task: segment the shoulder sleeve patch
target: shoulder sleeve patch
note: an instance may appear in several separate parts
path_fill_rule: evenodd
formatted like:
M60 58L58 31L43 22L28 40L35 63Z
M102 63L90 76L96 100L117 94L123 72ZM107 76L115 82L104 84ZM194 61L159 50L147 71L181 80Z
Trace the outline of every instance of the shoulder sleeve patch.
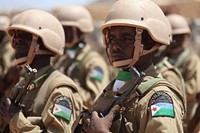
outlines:
M157 91L159 92L155 92L152 96L150 100L149 104L151 111L152 118L153 117L168 117L175 118L174 106L173 103L172 99L170 95L163 91Z
M54 116L62 118L68 121L70 121L72 113L72 111L73 109L71 100L67 97L63 96L60 96L56 98L54 102L54 106L52 112Z
M89 74L90 74L90 78L92 78L99 81L102 81L103 75L103 71L100 67L96 67L92 69Z

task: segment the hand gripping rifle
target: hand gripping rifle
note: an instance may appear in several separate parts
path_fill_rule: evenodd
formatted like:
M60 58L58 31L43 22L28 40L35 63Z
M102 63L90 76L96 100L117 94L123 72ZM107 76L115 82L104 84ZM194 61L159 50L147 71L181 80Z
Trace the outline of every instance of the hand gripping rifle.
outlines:
M138 96L139 96L139 92L138 94L137 89L138 87L142 81L145 74L144 73L140 73L135 67L132 67L128 70L130 71L132 75L132 79L121 88L120 90L125 90L122 94L118 94L113 97L113 98L106 101L106 102L102 100L101 102L101 97L100 95L100 99L97 100L97 104L94 105L93 111L97 111L100 117L105 117L115 105L119 105L120 107L124 107L129 101ZM75 129L75 132L78 133L84 132L83 130L83 126L84 122L83 120L83 124L78 124ZM106 105L104 106L98 107L98 103L101 103ZM105 98L103 97L102 97L103 99Z

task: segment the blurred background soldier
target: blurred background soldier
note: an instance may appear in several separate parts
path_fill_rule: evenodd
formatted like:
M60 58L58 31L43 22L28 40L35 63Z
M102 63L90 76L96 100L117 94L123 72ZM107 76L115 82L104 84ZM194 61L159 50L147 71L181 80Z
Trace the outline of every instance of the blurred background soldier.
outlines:
M59 70L65 74L70 77L81 87L80 94L83 100L85 106L90 107L93 103L94 99L101 93L103 89L109 82L109 78L108 67L105 61L102 56L92 49L90 45L86 41L86 35L92 32L94 27L93 26L92 19L90 14L87 9L82 6L74 5L67 5L58 7L53 10L54 15L59 19L64 29L65 33L65 54L59 58L55 59L54 66Z
M29 132L40 133L38 132L70 133L73 128L72 125L77 116L82 109L82 101L78 93L78 89L73 81L68 77L54 69L50 64L50 57L63 54L64 42L65 38L62 26L58 20L53 15L41 10L28 10L19 14L7 31L12 41L12 46L15 51L16 64L26 68L26 73L23 80L13 89L9 98L8 97L3 99L0 105L0 118L1 122L0 129L4 131L1 133L16 132L14 133Z
M4 16L0 16L0 75L6 74L8 69L11 65L11 63L14 58L14 51L11 47L8 36L7 37L6 31L5 31L10 24L10 19L8 17Z
M167 17L171 24L172 28L173 41L172 41L171 45L168 50L167 55L169 58L169 62L180 70L185 82L185 86L187 101L187 106L186 123L188 123L193 116L195 112L197 105L196 99L196 95L200 90L200 60L197 54L193 51L192 51L185 45L187 40L189 39L189 36L191 32L188 24L185 18L180 15L176 14L168 14Z
M19 75L18 77L19 69L14 63L14 52L13 48L12 48L8 37L6 33L6 30L7 28L10 24L10 19L6 16L0 16L0 99L4 94L5 90L9 88L7 87L13 87L19 80Z

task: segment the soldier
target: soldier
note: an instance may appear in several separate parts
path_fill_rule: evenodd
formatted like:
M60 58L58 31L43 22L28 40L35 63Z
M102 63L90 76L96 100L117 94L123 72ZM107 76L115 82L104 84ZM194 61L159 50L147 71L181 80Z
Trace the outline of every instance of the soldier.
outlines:
M14 58L14 51L11 46L8 36L6 34L6 30L10 23L10 19L8 17L4 16L0 16L0 99L3 96L5 91L8 87L8 86L12 86L16 84L19 80L18 76L13 76L13 72L17 72L16 75L18 72L19 68L17 67L13 64Z
M109 82L108 66L102 56L92 49L90 45L86 41L86 35L92 32L94 28L93 25L91 16L87 9L82 6L72 5L65 5L67 6L62 6L58 8L55 8L53 12L54 12L55 16L59 19L64 29L66 38L65 43L65 54L61 57L59 59L55 59L55 63L54 66L59 70L65 74L73 79L80 87L80 94L83 100L84 105L90 108L93 103L94 99L101 93L103 89Z
M50 57L58 55L62 55L64 50L64 42L65 38L62 26L58 20L53 15L41 10L28 10L19 14L7 31L12 40L12 46L15 51L16 64L26 68L27 72L23 79L12 92L10 97L3 100L0 106L0 119L4 122L0 129L5 131L2 133L9 132L16 132L14 133L28 132L41 133L39 132L71 133L72 126L73 122L82 109L82 101L78 93L78 89L75 84L70 78L55 70L50 64Z
M161 75L155 71L152 60L154 51L163 45L168 45L170 42L170 24L162 11L156 4L149 0L118 0L111 8L107 15L105 23L101 28L106 48L110 61L114 67L117 67L122 69L118 74L115 80L108 85L96 102L93 109L94 111L90 119L83 117L86 119L84 127L85 131L90 133L101 132L109 133L110 131L114 133L124 133L128 132L143 133L159 133L163 132L170 133L183 133L183 123L182 123L184 112L183 97L178 89L170 83L163 79ZM110 105L110 100L121 98L126 92L131 89L136 89L128 95L123 103L118 104L122 107L118 113L114 111L119 109L119 106L115 106L111 109L110 113L102 118L99 117L97 113L102 114L102 110ZM140 82L136 82L133 88L130 86L131 82L135 82L135 75L131 75L128 70L132 70L133 66L141 73L145 73L145 75ZM113 120L113 114L116 114Z
M200 90L200 84L199 86L200 80L200 60L197 54L186 47L186 43L189 38L189 34L191 33L189 26L185 18L184 19L181 15L175 14L169 14L167 17L170 22L172 26L172 30L173 40L169 49L167 53L167 55L169 58L169 62L180 70L185 82L185 86L187 101L187 106L186 123L188 123L194 114L197 106L196 97L195 99L196 95Z
M14 51L11 47L8 36L6 35L6 31L5 31L9 25L10 23L10 19L8 17L4 16L0 16L0 75L3 75L7 73L8 69L11 65L12 61L14 58Z

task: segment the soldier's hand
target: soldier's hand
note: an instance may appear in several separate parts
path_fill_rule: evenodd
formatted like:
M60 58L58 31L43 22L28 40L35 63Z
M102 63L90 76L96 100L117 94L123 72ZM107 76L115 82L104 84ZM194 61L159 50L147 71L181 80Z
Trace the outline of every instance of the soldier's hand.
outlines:
M120 107L121 106L117 105L113 107L109 113L109 114L102 118L99 117L97 112L96 111L92 112L92 116L90 120L88 120L88 126L84 127L84 130L88 133L110 133L110 127L111 129L113 119L117 111L119 111Z
M4 100L3 98L0 104L0 117L1 121L3 121L7 123L9 123L12 117L18 112L22 110L22 107L21 107L17 105L13 104L9 98L5 98Z

